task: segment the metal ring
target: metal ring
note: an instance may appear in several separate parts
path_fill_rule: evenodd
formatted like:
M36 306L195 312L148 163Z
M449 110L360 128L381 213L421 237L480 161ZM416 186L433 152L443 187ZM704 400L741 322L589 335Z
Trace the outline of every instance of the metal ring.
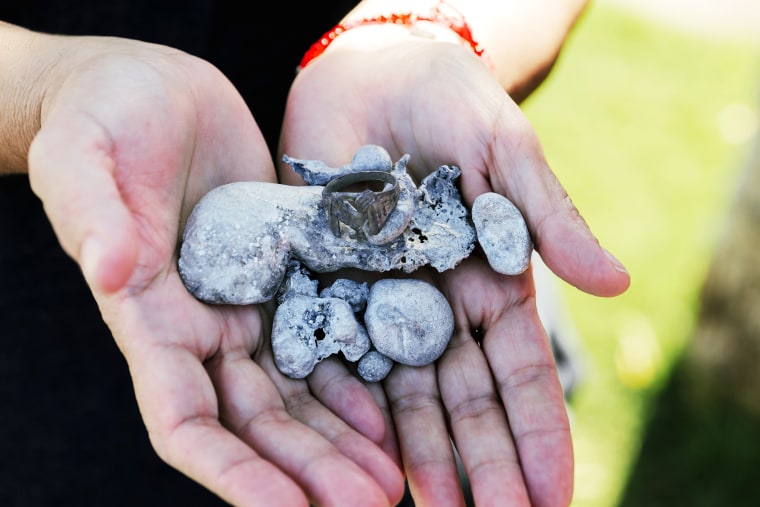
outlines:
M335 236L341 236L340 224L343 223L357 232L362 231L366 223L368 234L373 235L378 233L386 222L388 217L396 206L400 193L397 179L390 173L382 171L361 171L344 175L330 181L324 188L322 194L323 202L331 230ZM367 189L357 192L341 192L340 190L356 184L365 183L369 184L381 181L385 186L380 192Z

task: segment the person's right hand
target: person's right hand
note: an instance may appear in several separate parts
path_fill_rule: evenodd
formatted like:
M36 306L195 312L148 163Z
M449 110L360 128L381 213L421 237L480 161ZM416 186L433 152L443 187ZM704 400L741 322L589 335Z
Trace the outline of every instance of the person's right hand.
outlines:
M381 26L363 26L346 31L318 58L301 70L291 88L281 137L281 151L294 158L312 158L334 168L345 164L362 145L373 144L386 148L394 161L410 154L409 173L419 182L439 166L450 163L462 169L458 183L464 204L471 208L477 196L493 191L511 200L521 210L540 257L555 274L583 291L600 296L614 296L626 290L630 281L626 270L600 246L546 161L537 134L492 71L469 49L448 41L424 37L389 23ZM410 275L430 280L445 294L454 311L455 329L446 351L434 364L421 367L396 365L384 381L379 403L390 407L412 496L421 505L464 505L452 443L457 447L477 505L568 506L573 496L573 455L570 425L550 343L537 313L535 288L531 270L511 277L494 272L477 251L454 269L440 273L422 269ZM281 182L299 183L297 173L281 166ZM340 366L326 362L314 370L318 376L327 364L332 372Z
M19 135L33 133L28 162L30 180L66 252L79 263L101 311L130 368L139 407L153 447L165 461L234 505L342 505L385 506L397 503L403 494L403 476L397 465L377 444L388 438L383 418L367 388L350 376L323 379L317 398L303 381L287 379L275 369L268 342L272 310L264 306L214 306L199 302L185 288L177 271L177 249L184 221L202 195L223 183L244 180L276 181L270 153L243 99L221 73L206 62L171 48L115 38L65 37L36 34L11 28L18 47L29 53L18 56L19 71L31 77L38 68L37 80L27 83L31 95L18 99L33 101L39 91L39 125L19 125Z

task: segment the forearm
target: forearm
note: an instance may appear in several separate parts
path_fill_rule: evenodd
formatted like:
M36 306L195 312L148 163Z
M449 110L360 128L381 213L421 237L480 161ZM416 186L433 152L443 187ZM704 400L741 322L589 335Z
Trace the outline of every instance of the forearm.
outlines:
M569 33L585 7L587 0L501 0L497 2L490 1L452 0L452 4L463 13L475 36L485 49L490 57L496 75L515 100L521 100L532 92L545 78L555 61Z
M499 81L515 100L520 101L532 92L546 77L557 57L568 35L587 4L587 0L501 0L497 2L490 0L446 0L446 4L461 13L472 31L473 39L482 46ZM346 21L412 11L425 12L435 5L436 0L363 0L345 17Z

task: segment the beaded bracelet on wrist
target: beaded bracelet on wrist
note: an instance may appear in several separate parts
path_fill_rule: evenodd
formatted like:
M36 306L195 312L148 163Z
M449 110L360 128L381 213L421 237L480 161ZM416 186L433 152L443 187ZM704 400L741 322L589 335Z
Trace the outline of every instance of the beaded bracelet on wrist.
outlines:
M324 35L307 50L299 65L298 70L302 69L323 53L330 44L339 36L349 30L361 26L379 24L394 24L402 26L412 27L419 22L428 22L443 26L454 32L466 46L470 47L475 54L486 62L490 67L491 65L483 48L474 38L471 30L463 15L453 7L444 1L440 0L427 13L413 12L394 13L367 18L363 18L338 24Z

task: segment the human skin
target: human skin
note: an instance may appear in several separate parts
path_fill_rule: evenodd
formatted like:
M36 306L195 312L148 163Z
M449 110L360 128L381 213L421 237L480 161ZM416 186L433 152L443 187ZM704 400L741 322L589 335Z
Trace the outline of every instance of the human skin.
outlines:
M270 153L246 105L229 81L207 62L170 48L116 38L51 36L0 23L0 108L0 162L4 172L27 172L65 251L78 262L102 313L129 367L139 408L152 444L163 460L234 505L392 505L403 495L403 477L395 460L376 444L386 438L383 418L368 391L357 379L345 377L316 388L323 399L348 400L331 410L312 395L300 393L299 382L284 380L273 363L268 342L272 310L260 305L237 307L204 305L185 289L177 272L177 246L184 221L193 205L209 190L225 183L244 180L276 181Z
M563 39L584 4L546 1L490 3L484 16L482 3L455 2L470 22L474 37L481 41L493 65L489 67L455 36L427 23L419 26L434 36L420 37L411 30L397 25L366 25L345 31L318 57L300 71L291 90L281 140L281 151L295 157L309 156L339 166L359 146L370 143L386 147L394 159L406 153L411 155L410 171L419 179L443 163L461 167L461 192L468 207L480 193L497 192L514 202L524 215L538 252L554 273L581 290L599 296L612 297L628 289L629 277L623 266L599 244L546 162L539 140L517 105L544 77L559 54ZM516 277L495 274L483 259L473 255L455 269L441 274L421 274L439 287L451 303L457 324L448 349L436 364L421 368L395 367L375 394L398 435L402 460L417 505L463 505L450 437L461 455L477 505L568 505L572 499L573 455L569 423L551 349L535 308L535 288L530 270ZM541 14L564 9L563 30L541 30ZM313 377L345 375L340 362L327 360L316 367ZM346 19L372 18L387 3L369 1ZM281 165L280 181L299 185L298 177ZM500 23L515 27L520 19L519 36L499 28ZM319 118L320 128L314 129L307 118Z
M473 259L435 280L452 304L457 325L449 349L435 366L395 369L383 385L364 386L335 360L322 362L307 382L285 378L275 368L268 343L271 307L210 307L194 299L185 289L176 271L177 244L187 215L203 194L224 183L247 180L276 181L273 161L252 116L232 85L212 65L171 48L116 38L52 36L0 23L0 173L27 173L64 250L78 263L131 372L138 404L153 447L165 461L234 505L393 505L403 493L402 463L418 505L456 505L462 502L449 442L449 428L463 457L478 503L566 505L572 493L572 448L562 397L548 343L535 313L533 281L528 273L519 277L495 276L480 259ZM514 41L536 40L529 50L517 51L499 42L475 6L494 11L487 1L459 6L497 65L492 71L443 31L446 45L397 31L397 27L368 27L349 31L299 75L294 85L283 128L283 153L342 164L359 146L371 142L388 148L394 158L409 152L420 171L451 163L467 169L460 180L466 202L491 189L509 197L524 213L543 258L560 277L592 294L612 296L626 289L629 276L604 253L544 161L537 139L505 88L519 100L546 74L581 7L560 8L547 1L530 9L517 2L503 3ZM364 4L385 11L409 8L402 2ZM550 27L534 15L543 11L553 7ZM482 348L472 339L472 328L482 334ZM478 287L477 298L460 288Z

